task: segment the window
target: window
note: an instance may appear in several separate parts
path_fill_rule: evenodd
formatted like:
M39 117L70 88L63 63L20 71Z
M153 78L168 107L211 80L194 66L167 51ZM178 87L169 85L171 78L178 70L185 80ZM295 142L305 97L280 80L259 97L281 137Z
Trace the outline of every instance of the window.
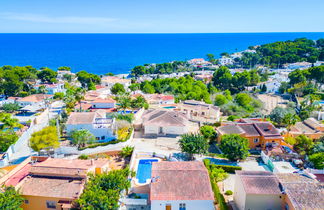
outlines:
M254 141L254 143L258 143L259 142L259 138L255 138Z
M25 205L26 204L29 204L29 200L24 200Z
M47 208L54 209L56 209L56 202L54 201L46 201L46 204Z
M179 206L179 210L186 210L186 204L184 203L180 203Z

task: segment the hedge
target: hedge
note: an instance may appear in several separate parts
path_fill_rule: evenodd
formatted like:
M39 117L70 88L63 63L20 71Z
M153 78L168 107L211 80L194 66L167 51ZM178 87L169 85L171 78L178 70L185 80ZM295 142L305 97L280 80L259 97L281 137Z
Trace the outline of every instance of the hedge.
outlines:
M88 146L77 149L80 150L84 150L88 148L95 148L99 146L104 146L112 144L116 144L121 142L125 142L125 141L129 140L130 137L132 133L133 129L132 127L129 131L129 133L126 139L125 140L117 139L112 140L112 141L101 143L92 144Z
M215 167L222 168L225 172L230 173L235 173L235 170L242 170L242 167L238 166L232 166L224 165L220 165L212 163L211 163L209 159L203 159L204 164L208 170L209 169L212 167Z
M220 210L227 210L229 209L226 202L225 201L224 197L221 193L219 188L216 182L212 179L210 179L212 189L214 193L214 198L219 207ZM207 169L209 174L210 174L211 168L212 165L216 165L214 164L210 164L210 160L208 159L204 159L203 161Z

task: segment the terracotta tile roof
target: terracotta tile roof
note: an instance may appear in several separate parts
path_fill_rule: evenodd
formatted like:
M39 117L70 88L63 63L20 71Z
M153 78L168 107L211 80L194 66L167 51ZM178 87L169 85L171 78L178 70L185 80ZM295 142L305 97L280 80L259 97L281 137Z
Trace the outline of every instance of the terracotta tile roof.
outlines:
M29 173L30 167L31 169L31 164L27 164L19 170L9 178L8 179L5 183L6 186L15 186L26 177Z
M48 158L48 159L42 162L36 164L30 169L30 173L36 175L48 176L77 177L85 177L89 171L94 171L95 168L99 168L108 167L108 160L104 159L92 160L83 160L75 159L71 160L67 159L52 158Z
M226 134L241 134L245 132L241 127L234 125L223 125L225 126L221 126L216 129L223 135Z
M67 124L92 124L94 122L96 115L96 113L94 112L72 112L69 117L66 123Z
M83 190L84 184L84 180L79 180L63 178L52 178L34 177L28 176L22 181L20 188L20 193L23 195L37 196L50 197L70 199L74 199L78 198L81 194Z
M185 115L179 112L174 111L160 110L149 110L145 111L142 117L143 119L143 125L150 125L169 126L186 126L188 123L189 122Z
M90 103L85 102L81 102L81 110L89 110L92 106L92 104ZM78 110L80 109L80 103L77 103L74 108Z
M246 194L276 194L280 195L281 193L278 180L274 174L270 172L249 171L236 171L236 175L240 177L238 178L241 179Z
M309 178L302 175L296 174L276 174L279 180L282 185L284 190L292 204L296 210L313 209L323 209L324 205L324 183L320 183L315 180Z
M18 101L23 102L40 102L48 98L50 98L54 95L44 94L35 94L28 96L18 99Z
M93 103L115 103L117 102L113 99L111 98L101 99L103 98L98 98L90 102Z
M213 192L211 188L210 182L207 170L202 162L195 161L185 162L173 162L164 161L160 162L154 162L152 165L152 177L158 177L156 182L151 183L150 198L152 200L214 200Z

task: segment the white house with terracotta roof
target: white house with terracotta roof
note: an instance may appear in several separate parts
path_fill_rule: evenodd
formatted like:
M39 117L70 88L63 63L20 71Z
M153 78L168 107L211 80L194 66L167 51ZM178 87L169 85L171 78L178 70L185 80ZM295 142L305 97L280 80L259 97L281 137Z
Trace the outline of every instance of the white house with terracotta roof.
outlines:
M142 118L142 125L144 136L176 136L184 134L188 132L189 130L188 125L189 127L189 121L186 116L182 113L176 111L158 110L148 110L143 113Z
M64 83L58 83L56 84L42 84L36 85L33 87L37 90L42 86L44 86L46 91L46 95L47 94L55 95L53 94L60 92L64 92L66 91L64 87Z
M178 104L177 108L182 112L186 114L189 119L195 121L203 121L207 120L218 121L220 118L220 108L211 104L206 104L206 103L202 101L190 100L186 100L179 104Z
M102 142L110 141L111 140L116 139L116 137L113 131L115 120L106 118L106 112L103 110L98 110L94 112L72 112L69 117L66 123L66 130L67 134L69 134L73 131L83 129L89 130L96 138L97 141Z
M278 210L282 209L282 204L283 196L281 190L279 186L279 182L276 176L272 172L258 171L236 171L235 179L234 192L234 202L236 206L239 210L251 209L252 210L267 209Z
M143 95L147 102L151 105L162 105L173 104L175 103L174 96L170 95L160 94L145 94Z
M19 98L15 101L21 106L24 107L28 105L36 106L45 105L45 101L53 97L53 95L45 94L34 94L25 97Z
M203 163L197 161L177 162L160 161L162 162L152 162L152 181L150 185L150 194L151 210L214 210L214 195L211 186L208 172Z
M101 98L97 98L90 102L92 106L91 108L96 109L106 109L115 108L116 106L116 102L115 100L111 98L107 98L103 99Z
M114 84L118 83L123 85L126 90L130 85L131 83L131 80L130 79L126 79L120 78L116 76L106 76L101 79L101 85L109 88L110 89Z

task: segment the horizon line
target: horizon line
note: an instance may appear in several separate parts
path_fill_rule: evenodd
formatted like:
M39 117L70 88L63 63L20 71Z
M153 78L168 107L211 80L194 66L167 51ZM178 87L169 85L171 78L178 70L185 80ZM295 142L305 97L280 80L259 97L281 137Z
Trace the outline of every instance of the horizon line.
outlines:
M252 34L252 33L256 34L269 33L267 34L274 33L324 33L324 31L320 31L304 32L290 31L292 32L0 32L0 34Z

